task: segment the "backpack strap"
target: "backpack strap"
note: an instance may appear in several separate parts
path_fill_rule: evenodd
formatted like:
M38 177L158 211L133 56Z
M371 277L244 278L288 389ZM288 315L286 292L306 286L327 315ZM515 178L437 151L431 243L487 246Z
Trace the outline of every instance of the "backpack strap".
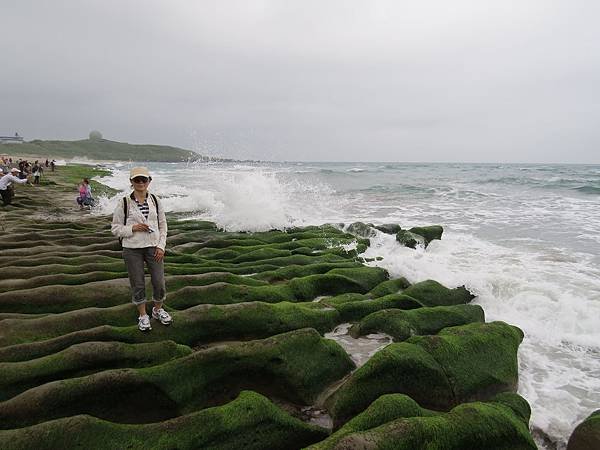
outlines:
M150 193L150 195L152 198L155 204L156 211L157 217L157 221L159 228L160 226L160 222L159 211L158 200L156 196L152 193Z
M125 197L123 197L123 211L124 215L123 224L126 225L128 212L127 198ZM123 238L119 238L118 240L121 247L122 249L122 244Z
M125 225L127 220L128 212L127 198L125 197L123 197L123 203L124 221L124 225Z

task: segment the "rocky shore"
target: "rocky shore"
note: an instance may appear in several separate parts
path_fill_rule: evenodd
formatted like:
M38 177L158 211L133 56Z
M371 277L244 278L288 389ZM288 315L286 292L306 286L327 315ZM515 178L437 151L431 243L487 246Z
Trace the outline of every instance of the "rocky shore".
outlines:
M470 303L474 296L463 287L450 289L432 280L411 284L405 279L391 279L384 269L369 266L360 256L374 228L367 224L329 225L251 233L225 232L209 222L185 220L176 215L168 215L169 235L165 266L168 293L166 306L174 318L174 325L142 333L136 327L136 312L129 302L129 286L118 242L110 233L110 218L75 211L73 178L92 168L66 167L51 175L41 187L17 187L16 205L0 211L0 449L114 448L311 449L389 448L398 449L536 449L528 427L530 408L516 392L518 381L517 351L524 335L518 328L502 322L486 322L483 308ZM362 366L337 342L323 336L341 324L348 324L348 340L382 333L394 341L377 352ZM376 226L382 232L396 234L399 243L413 247L442 237L442 227L403 228L390 224Z

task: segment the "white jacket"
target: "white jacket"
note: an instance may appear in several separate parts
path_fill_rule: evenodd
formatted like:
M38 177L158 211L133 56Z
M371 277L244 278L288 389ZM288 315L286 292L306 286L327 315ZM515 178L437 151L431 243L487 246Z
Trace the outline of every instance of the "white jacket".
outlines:
M111 231L114 235L122 239L122 246L128 248L160 247L163 251L166 245L167 233L167 222L164 210L161 202L157 196L158 204L158 217L157 214L157 209L152 196L148 193L147 197L149 208L149 214L147 220L139 209L133 197L133 192L130 196L126 197L128 208L127 220L124 224L123 198L119 201L113 213L113 217ZM132 226L139 223L147 224L155 232L133 232Z
M11 174L5 174L4 176L0 177L0 190L6 190L8 186L12 183L23 184L27 183L27 178L21 179Z

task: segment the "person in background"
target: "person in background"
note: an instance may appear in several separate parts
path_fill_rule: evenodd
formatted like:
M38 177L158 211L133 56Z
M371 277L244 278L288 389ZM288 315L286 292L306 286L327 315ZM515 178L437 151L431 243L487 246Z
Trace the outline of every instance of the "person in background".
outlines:
M146 310L147 301L145 288L144 265L146 265L151 277L153 296L153 306L151 316L165 326L172 324L172 318L168 312L164 310L163 303L166 298L166 290L164 274L164 258L167 235L167 223L164 210L159 198L147 191L152 179L147 168L143 167L134 167L130 172L130 179L133 188L133 192L118 202L113 214L111 232L116 236L122 239L123 255L130 282L132 297L132 302L137 308L139 314L138 321L138 328L142 331L148 331L152 329L149 317Z
M82 210L86 205L91 207L95 205L95 201L92 196L90 184L88 178L83 178L82 183L78 185L79 195L76 200Z
M41 168L37 161L36 160L34 164L32 167L31 171L34 178L33 184L39 185L40 183Z
M50 163L51 171L53 172L55 171L56 161L53 159Z
M19 169L15 168L12 168L9 174L4 175L0 179L0 195L2 199L4 206L11 204L14 194L12 183L23 184L28 182L28 178L20 178L16 175L19 173Z

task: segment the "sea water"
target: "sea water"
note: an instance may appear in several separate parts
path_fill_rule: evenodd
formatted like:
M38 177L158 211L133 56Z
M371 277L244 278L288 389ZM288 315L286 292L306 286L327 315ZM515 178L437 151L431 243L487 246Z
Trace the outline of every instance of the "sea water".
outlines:
M410 249L400 246L392 236L378 232L364 256L384 258L374 263L387 269L393 277L406 276L412 283L433 278L450 287L464 285L478 297L474 300L485 309L487 321L502 320L520 327L526 334L519 351L520 378L519 391L532 406L531 428L563 449L573 427L600 405L600 165L464 164L338 163L149 163L153 176L151 190L162 197L167 210L185 213L186 217L213 221L225 229L254 231L297 226L360 221L378 224L395 222L405 228L421 225L439 224L444 226L443 240L432 242L427 249ZM129 189L127 164L113 165L113 176L102 181L124 192ZM120 195L101 200L101 212L112 212Z

